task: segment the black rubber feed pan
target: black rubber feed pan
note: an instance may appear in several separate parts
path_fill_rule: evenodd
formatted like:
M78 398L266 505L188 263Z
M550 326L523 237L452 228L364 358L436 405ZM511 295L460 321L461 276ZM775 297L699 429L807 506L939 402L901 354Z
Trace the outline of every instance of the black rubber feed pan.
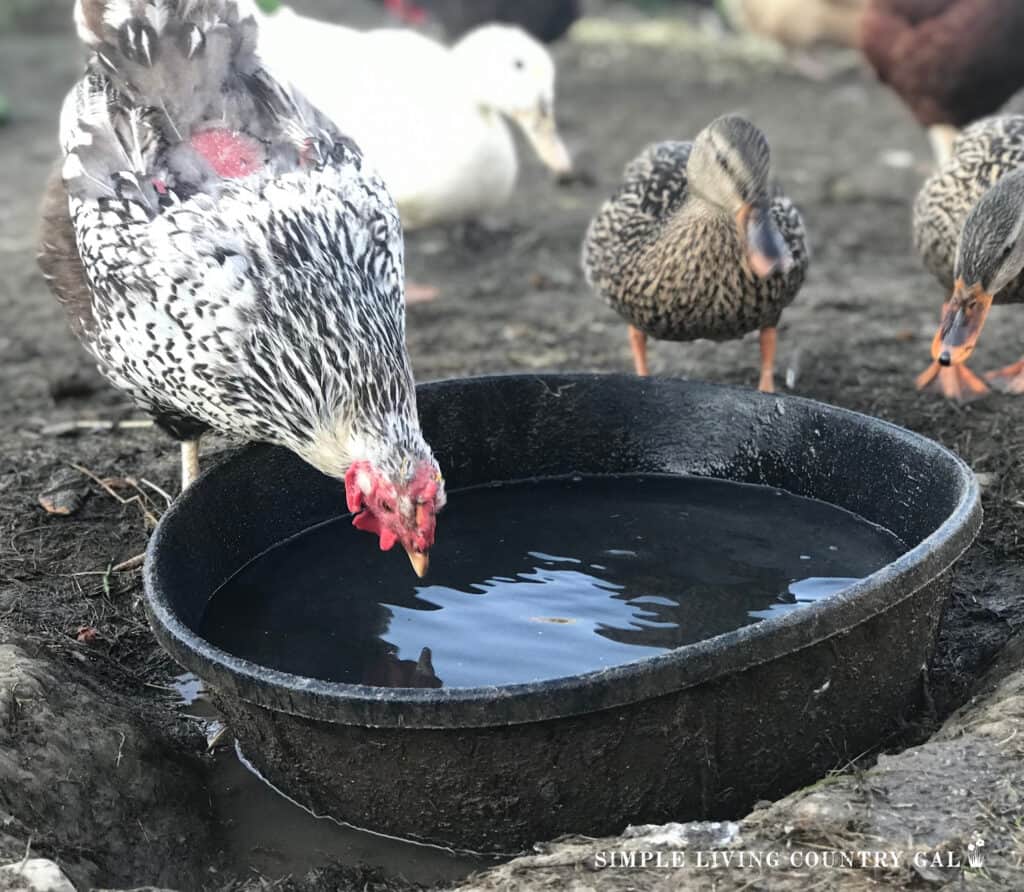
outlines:
M786 794L868 749L923 706L922 675L948 594L949 570L977 534L981 519L978 491L971 469L939 445L884 422L802 399L681 381L593 375L481 377L419 387L421 420L452 490L484 483L570 475L641 473L707 476L770 486L837 505L895 533L910 549L895 561L840 593L802 609L627 665L554 681L483 688L382 688L328 682L275 671L229 655L196 634L209 598L236 571L277 543L344 513L344 489L280 448L249 446L204 475L164 516L149 546L145 575L147 603L156 636L177 661L212 687L247 756L273 784L315 810L376 831L479 851L513 852L563 833L618 833L629 823L738 816L757 801Z

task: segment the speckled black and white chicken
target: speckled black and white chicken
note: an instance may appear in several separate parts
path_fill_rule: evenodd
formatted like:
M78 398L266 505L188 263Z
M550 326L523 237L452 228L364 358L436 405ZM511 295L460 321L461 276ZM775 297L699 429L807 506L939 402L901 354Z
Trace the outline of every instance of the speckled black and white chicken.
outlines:
M628 322L636 372L647 375L646 338L678 341L735 339L757 329L761 334L760 390L773 391L776 328L783 309L793 301L803 283L809 260L802 218L792 202L774 189L770 181L770 154L767 140L757 127L737 115L715 119L693 142L661 142L648 147L626 167L623 184L598 212L585 237L582 261L586 278L597 293Z
M255 53L257 23L239 16L234 0L77 0L75 16L80 35L92 51L85 75L66 101L60 118L64 163L46 195L40 264L68 311L72 326L105 375L183 443L183 484L197 473L199 436L208 429L286 446L327 475L343 480L356 527L377 533L385 550L400 541L421 576L435 535L435 515L445 502L443 480L418 423L413 376L405 345L402 235L395 206L381 180L365 165L358 148L307 102L267 74Z
M935 387L949 399L965 400L988 393L989 385L966 366L993 305L1024 302L1024 115L1003 115L982 120L966 128L953 142L951 155L923 185L914 208L914 241L924 263L942 284L947 297L939 329L932 344L933 363L918 379L918 388ZM991 385L1011 393L1024 394L1024 360L985 376Z

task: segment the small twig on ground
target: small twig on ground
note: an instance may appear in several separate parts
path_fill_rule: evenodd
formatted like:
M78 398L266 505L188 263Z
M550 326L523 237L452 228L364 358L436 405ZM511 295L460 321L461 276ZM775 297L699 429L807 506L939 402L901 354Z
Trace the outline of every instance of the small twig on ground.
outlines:
M141 568L145 560L145 554L139 554L134 557L120 563L112 567L110 572L119 573L129 572Z
M136 489L137 494L129 498L125 498L115 491L112 485L113 480L101 478L89 469L71 462L70 466L87 477L102 488L105 492L121 504L126 506L133 504L138 505L147 524L156 525L158 518L148 509L146 496L130 478L125 478L125 484Z
M212 753L221 742L224 737L229 733L229 727L225 724L220 727L207 741L207 752Z
M150 510L150 516L155 519L157 516L154 512L160 509L141 486L142 481L134 477L129 476L121 478L106 478L105 482L114 488L129 488L134 490L147 510ZM161 494L166 498L166 493L160 490Z
M93 420L83 419L78 420L59 422L45 426L41 430L41 434L49 436L65 436L78 432L113 432L120 430L148 429L154 426L154 421L147 419L105 420L99 419Z
M18 870L19 874L23 871L30 857L31 850L33 839L30 835L27 842L24 856L19 866Z
M115 762L115 768L119 767L122 759L126 736L123 731L119 731L120 737L121 738Z
M145 478L140 478L140 483L150 488L163 498L169 507L173 503L174 497L172 496L163 489Z

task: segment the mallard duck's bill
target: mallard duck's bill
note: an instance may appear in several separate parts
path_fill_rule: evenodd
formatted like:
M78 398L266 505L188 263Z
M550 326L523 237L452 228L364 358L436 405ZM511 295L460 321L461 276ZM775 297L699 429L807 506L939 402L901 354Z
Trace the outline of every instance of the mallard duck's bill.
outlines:
M559 135L554 115L550 114L526 114L517 116L517 120L528 140L542 162L557 176L566 176L572 173L573 165L571 154Z
M993 297L978 286L967 287L959 280L952 299L945 305L941 324L932 344L932 358L945 367L961 365L967 361L975 347L993 303Z
M736 216L740 237L745 249L747 265L752 273L759 278L765 278L776 272L787 273L793 264L793 259L782 235L772 217L770 207L766 204L745 204Z
M419 578L424 578L429 567L429 555L406 547L406 551L414 570Z

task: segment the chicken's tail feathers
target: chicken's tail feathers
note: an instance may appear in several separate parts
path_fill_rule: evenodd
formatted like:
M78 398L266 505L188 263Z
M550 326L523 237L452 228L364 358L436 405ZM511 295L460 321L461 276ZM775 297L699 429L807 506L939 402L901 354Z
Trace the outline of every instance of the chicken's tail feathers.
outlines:
M65 106L61 127L65 158L64 177L69 193L82 198L127 197L152 216L169 201L200 192L217 192L221 181L265 170L278 172L319 163L339 151L351 155L333 124L294 91L278 82L263 66L257 52L258 24L251 14L251 0L76 0L75 21L84 43L92 50L88 71Z
M106 45L118 45L126 35L130 38L146 33L153 46L168 34L173 36L185 29L198 28L202 33L218 26L233 28L253 18L257 8L252 0L75 0L74 19L80 39L89 47L96 48ZM129 56L145 50L133 39L124 49Z
M241 14L236 0L75 0L75 22L82 40L94 53L90 67L106 76L128 105L161 110L166 115L168 129L185 135L196 122L219 118L229 122L238 112L238 94L246 94L245 81L259 70L260 64L256 51L258 27L253 17Z

